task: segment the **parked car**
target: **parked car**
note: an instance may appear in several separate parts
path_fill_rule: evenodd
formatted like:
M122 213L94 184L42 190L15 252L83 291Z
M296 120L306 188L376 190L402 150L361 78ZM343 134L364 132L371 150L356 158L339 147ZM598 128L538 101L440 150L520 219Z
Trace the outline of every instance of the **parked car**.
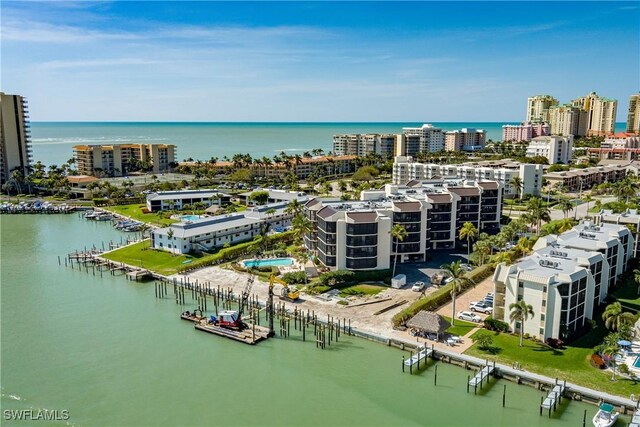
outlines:
M415 282L411 289L415 292L419 292L423 290L425 287L425 283L421 281L417 281L419 282Z
M465 263L461 263L463 264L460 264L460 267L466 271L472 271L473 269L473 267L469 264Z
M478 302L472 302L469 307L470 310L487 314L489 314L494 310L487 304L486 304L482 301Z
M457 313L457 318L461 320L474 322L479 324L482 320L479 316L469 311L461 311Z

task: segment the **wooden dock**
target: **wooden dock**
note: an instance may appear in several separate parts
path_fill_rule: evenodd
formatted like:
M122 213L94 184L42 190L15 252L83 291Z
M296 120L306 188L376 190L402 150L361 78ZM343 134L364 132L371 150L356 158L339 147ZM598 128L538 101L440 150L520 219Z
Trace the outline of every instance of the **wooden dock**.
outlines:
M249 323L247 328L241 331L238 331L210 324L206 321L195 322L195 328L199 330L221 336L252 345L256 344L260 341L268 338L269 332L268 328Z

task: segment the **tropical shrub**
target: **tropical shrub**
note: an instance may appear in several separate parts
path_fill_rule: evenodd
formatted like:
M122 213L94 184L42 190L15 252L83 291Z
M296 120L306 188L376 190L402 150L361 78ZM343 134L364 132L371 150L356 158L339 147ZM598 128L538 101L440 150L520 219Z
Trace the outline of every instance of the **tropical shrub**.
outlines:
M509 324L505 322L498 319L493 318L492 316L488 316L484 321L484 327L489 330L493 331L502 332L508 332L510 328Z
M606 365L603 359L597 354L593 354L590 359L590 363L592 367L600 369L605 369Z
M564 340L548 337L545 342L549 347L556 349L562 349L564 346Z
M303 283L307 280L306 273L302 271L298 271L296 272L288 272L282 275L282 280L283 280L288 284L299 284Z

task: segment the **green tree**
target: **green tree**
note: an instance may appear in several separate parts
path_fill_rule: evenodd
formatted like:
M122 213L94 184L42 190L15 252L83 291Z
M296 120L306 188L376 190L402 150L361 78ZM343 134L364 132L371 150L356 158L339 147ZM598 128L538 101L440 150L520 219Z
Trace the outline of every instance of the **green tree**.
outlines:
M524 346L523 345L523 337L525 325L526 320L528 320L529 316L534 317L533 307L529 304L527 304L524 300L520 300L516 302L509 305L510 315L510 322L520 322L520 347Z
M311 222L307 217L300 213L298 213L293 217L292 222L292 228L294 231L294 237L296 241L300 243L305 235L313 231L313 226Z
M616 379L616 364L615 357L620 350L620 348L617 342L609 342L604 345L601 351L603 355L608 357L609 361L613 366L613 371L612 380L615 381Z
M523 182L521 178L516 176L513 176L509 182L509 184L513 187L514 187L516 194L516 198L520 198L523 187Z
M574 206L571 200L565 197L563 197L558 200L558 205L562 211L563 213L565 218L568 218L568 213L574 209Z
M395 274L398 256L398 248L399 242L404 240L408 236L408 232L404 226L400 224L395 224L389 232L391 237L395 242L395 251L394 265L392 275L392 277L395 277Z
M537 197L532 197L527 203L527 215L536 226L536 231L537 235L540 235L540 232L542 221L550 221L550 212L548 208L544 204L541 199Z
M602 319L604 320L606 328L613 331L619 331L623 325L628 324L633 324L635 320L635 316L629 312L623 312L620 302L616 302L608 305L605 309L602 315Z
M452 307L451 325L454 326L456 313L455 308L455 300L457 293L461 291L463 287L474 284L473 280L472 280L466 276L466 271L461 266L461 261L460 260L447 264L443 264L440 268L444 271L444 275L453 279L448 283L451 287Z
M482 333L478 333L473 336L472 339L475 344L479 346L477 347L482 350L489 350L493 344L493 339L491 335L488 333L484 332Z
M248 197L248 199L258 205L263 205L267 203L269 198L269 192L267 191L253 191Z
M471 249L471 240L475 239L478 235L478 231L474 224L470 222L465 222L459 231L459 240L467 240L468 258L470 257Z

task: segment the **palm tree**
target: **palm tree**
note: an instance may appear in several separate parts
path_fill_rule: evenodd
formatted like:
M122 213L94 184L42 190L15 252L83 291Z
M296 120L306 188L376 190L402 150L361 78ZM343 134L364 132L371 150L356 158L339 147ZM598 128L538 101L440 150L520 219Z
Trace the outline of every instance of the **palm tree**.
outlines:
M527 214L536 225L536 231L537 235L540 235L540 230L542 221L550 221L550 213L549 208L545 206L540 198L534 197L529 200L527 204Z
M568 213L575 208L574 207L574 206L570 199L563 197L558 202L558 204L560 208L563 212L565 218L568 218Z
M308 218L303 215L299 213L300 214L296 214L292 220L292 227L294 231L294 237L296 241L301 242L304 235L311 233L313 230L313 226L311 222Z
M395 273L396 269L398 254L398 246L399 242L404 240L408 235L406 228L401 224L395 224L392 228L389 233L390 233L391 238L395 240L395 247L396 245L395 252L394 266L393 268L392 277L395 277Z
M613 366L613 373L612 380L615 381L616 379L616 363L615 358L616 354L621 350L617 342L609 342L604 345L601 351L602 354L608 357L610 362Z
M516 193L516 198L520 198L520 194L523 186L523 182L521 178L516 176L513 176L509 182L509 184L515 189Z
M461 266L461 261L459 260L450 264L443 264L440 268L445 271L443 274L453 279L449 283L451 286L452 308L451 324L454 325L456 312L455 309L455 300L457 293L461 291L463 287L474 284L473 280L472 280L466 276L466 271Z
M604 320L606 328L613 331L617 331L621 329L625 324L633 324L635 320L635 316L629 312L623 312L620 302L616 302L608 305L602 315L602 319Z
M521 323L520 328L520 347L524 346L523 345L523 340L524 328L526 320L528 320L529 316L534 317L533 307L529 304L527 304L524 300L520 300L516 302L509 305L510 313L510 321L513 322L519 321Z
M297 199L293 199L285 209L285 213L290 213L294 215L294 216L299 214L302 213L303 206L302 205Z
M459 240L467 240L468 258L470 257L471 247L471 240L476 238L478 235L478 231L474 224L470 222L465 222L459 231Z
M587 210L586 216L589 217L589 203L595 199L589 194L588 194L583 197L585 198L583 198L587 205L586 208L586 212Z
M632 272L634 273L634 280L638 286L637 292L640 296L640 269L636 269Z
M478 265L484 264L486 257L491 254L491 243L487 240L479 240L473 245L474 249L474 252L479 256Z

